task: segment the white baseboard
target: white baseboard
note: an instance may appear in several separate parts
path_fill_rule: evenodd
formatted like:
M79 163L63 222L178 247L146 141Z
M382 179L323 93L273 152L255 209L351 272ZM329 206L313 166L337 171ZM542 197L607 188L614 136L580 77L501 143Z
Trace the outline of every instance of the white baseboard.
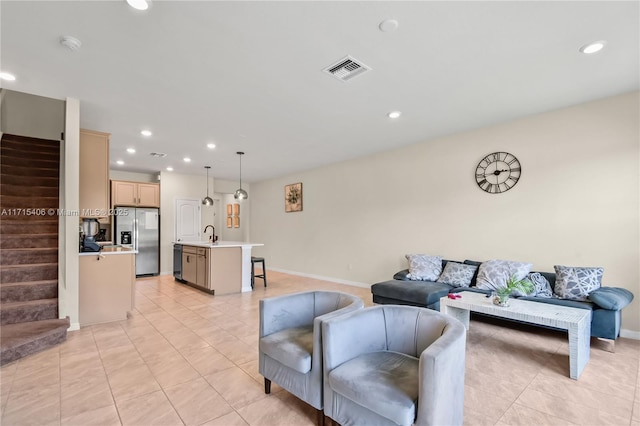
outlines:
M305 277L327 281L342 284L354 286L364 288L370 288L371 284L352 281L336 278L324 276L293 271L277 268L269 268L266 270L271 270L284 273Z
M70 325L67 330L68 331L75 331L80 330L80 326L79 323L70 323Z
M636 340L640 340L640 332L626 329L621 329L620 332L620 337L632 339Z

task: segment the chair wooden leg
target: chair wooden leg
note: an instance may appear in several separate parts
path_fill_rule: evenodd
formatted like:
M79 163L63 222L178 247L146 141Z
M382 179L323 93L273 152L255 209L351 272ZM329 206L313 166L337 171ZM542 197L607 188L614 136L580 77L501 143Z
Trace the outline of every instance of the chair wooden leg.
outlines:
M316 410L317 412L317 426L324 426L325 424L325 419L324 412L321 408L320 410Z
M271 380L265 378L264 381L264 386L265 394L270 394L271 390Z

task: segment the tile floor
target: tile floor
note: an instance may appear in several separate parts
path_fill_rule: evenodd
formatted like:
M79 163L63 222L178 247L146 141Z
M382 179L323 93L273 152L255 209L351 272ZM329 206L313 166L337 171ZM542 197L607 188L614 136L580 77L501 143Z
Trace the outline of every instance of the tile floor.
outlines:
M136 309L131 318L125 321L93 326L69 333L67 341L59 346L0 368L0 405L2 425L221 425L315 425L315 411L274 384L270 395L264 395L262 379L257 370L258 301L262 298L308 289L339 289L362 297L367 305L372 305L370 290L268 271L269 287L265 289L260 282L252 293L224 296L211 296L175 282L168 276L140 279L137 283ZM465 425L547 425L564 424L640 426L640 341L618 339L615 353L606 352L594 342L589 363L578 381L568 379L568 346L565 333L474 319L468 335L465 396Z

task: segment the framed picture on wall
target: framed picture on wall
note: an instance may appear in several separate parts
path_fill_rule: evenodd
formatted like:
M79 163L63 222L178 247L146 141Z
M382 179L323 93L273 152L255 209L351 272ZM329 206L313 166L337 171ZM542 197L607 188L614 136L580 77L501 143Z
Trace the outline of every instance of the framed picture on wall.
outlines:
M232 211L232 204L227 204L226 206L227 216L231 216L233 214Z
M285 186L285 212L298 212L303 210L303 203L302 182L286 185Z
M233 206L233 215L238 216L240 215L240 205L238 203L234 203Z
M234 216L233 219L233 224L234 228L239 228L240 226L240 220L239 216Z
M232 228L232 216L228 216L226 219L226 224L227 228Z

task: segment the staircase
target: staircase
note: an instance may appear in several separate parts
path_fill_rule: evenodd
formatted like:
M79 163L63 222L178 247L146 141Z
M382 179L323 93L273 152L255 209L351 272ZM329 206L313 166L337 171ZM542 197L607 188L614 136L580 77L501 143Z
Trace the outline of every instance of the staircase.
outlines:
M58 319L58 215L49 215L49 209L56 211L59 207L60 142L3 134L0 144L0 366L65 341L70 319Z

